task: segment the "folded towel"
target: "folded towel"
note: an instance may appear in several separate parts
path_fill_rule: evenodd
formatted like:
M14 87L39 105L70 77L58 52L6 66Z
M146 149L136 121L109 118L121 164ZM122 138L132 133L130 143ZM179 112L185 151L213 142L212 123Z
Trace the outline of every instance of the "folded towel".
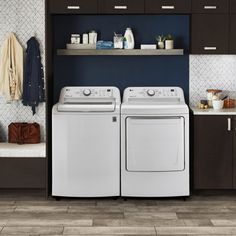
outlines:
M98 41L96 45L96 49L113 49L114 47L113 42L111 41Z

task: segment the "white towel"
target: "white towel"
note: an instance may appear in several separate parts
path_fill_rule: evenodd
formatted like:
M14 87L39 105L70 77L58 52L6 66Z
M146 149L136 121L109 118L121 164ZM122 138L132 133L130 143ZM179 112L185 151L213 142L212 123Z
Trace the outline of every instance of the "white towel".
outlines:
M3 44L1 48L0 57L0 94L1 96L5 96L8 101L15 100L20 100L22 95L23 72L23 49L22 47L13 33L11 33L6 39Z

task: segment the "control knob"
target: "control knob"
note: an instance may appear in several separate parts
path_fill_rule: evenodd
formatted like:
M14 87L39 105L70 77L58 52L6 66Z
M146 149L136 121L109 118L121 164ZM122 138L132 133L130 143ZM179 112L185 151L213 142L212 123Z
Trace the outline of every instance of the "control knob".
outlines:
M150 96L154 96L155 95L155 91L151 89L149 89L148 91L147 89L147 94Z
M91 94L91 90L89 89L85 89L84 88L83 93L85 96L89 96Z

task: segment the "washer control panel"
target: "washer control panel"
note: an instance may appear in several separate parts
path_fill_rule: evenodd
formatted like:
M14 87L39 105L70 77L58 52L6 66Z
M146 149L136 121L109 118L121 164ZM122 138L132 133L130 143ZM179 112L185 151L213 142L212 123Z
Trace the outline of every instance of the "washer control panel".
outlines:
M184 101L184 96L183 91L181 88L177 87L132 87L125 89L123 102L127 101L132 98L146 100L150 101L150 99L156 100L161 99L173 98L178 99Z
M96 100L96 99L100 101L103 100L108 100L110 101L111 99L116 100L117 105L118 104L120 103L120 93L118 88L114 87L83 87L79 86L77 87L65 87L61 90L59 102L61 104L67 103L71 101L76 104L76 101L81 102L90 102Z
M92 88L83 87L85 88L77 87L67 87L61 92L61 96L65 97L66 98L84 98L89 97L98 98L109 98L113 97L113 89L111 88Z
M148 89L147 92L148 96L154 96L155 94L155 90L151 89Z

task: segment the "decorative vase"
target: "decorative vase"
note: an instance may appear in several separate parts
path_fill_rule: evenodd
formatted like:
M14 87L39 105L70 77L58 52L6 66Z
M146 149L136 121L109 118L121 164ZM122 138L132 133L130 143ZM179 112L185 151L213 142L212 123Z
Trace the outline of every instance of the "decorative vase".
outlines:
M159 41L158 44L158 48L160 49L164 49L165 46L163 41Z
M165 40L165 49L169 50L167 49L173 49L174 47L174 40Z

